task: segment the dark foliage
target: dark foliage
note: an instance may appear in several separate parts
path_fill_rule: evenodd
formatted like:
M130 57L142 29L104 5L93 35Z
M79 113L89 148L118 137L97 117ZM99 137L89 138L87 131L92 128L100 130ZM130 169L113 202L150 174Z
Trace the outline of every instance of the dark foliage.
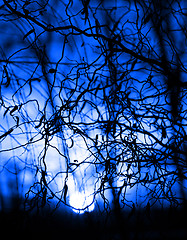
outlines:
M59 238L59 237L71 239L75 239L79 238L83 239L103 239L105 240L114 239L118 240L125 239L129 240L134 239L144 239L166 240L164 239L172 240L176 239L185 240L187 235L186 224L184 220L185 215L183 211L172 208L163 210L154 208L156 209L151 210L149 218L146 214L146 209L137 209L129 219L131 212L127 211L123 211L123 224L120 234L118 225L116 222L115 217L112 213L109 215L102 215L98 212L86 213L82 215L73 214L72 212L62 211L51 214L51 211L46 209L40 214L35 213L29 214L24 211L17 211L1 212L0 215L1 233L8 237L25 237L29 234L30 237L45 238Z

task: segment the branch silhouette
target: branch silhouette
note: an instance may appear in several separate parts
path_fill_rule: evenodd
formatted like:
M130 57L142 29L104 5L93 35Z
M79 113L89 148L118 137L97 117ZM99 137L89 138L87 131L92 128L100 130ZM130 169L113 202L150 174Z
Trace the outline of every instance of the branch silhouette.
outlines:
M16 156L27 171L31 169L35 179L25 196L31 207L44 208L49 202L56 199L57 203L76 208L70 204L71 192L75 190L84 193L90 188L92 201L78 209L87 210L92 204L101 203L105 211L114 211L120 224L122 217L121 212L123 208L130 207L132 218L136 208L135 203L142 199L138 191L136 199L129 199L128 192L136 188L145 191L144 203L148 216L153 205L165 203L176 206L183 206L186 201L185 181L187 177L186 152L186 117L187 113L186 98L187 83L185 78L187 71L185 63L186 49L186 34L184 26L186 19L186 12L179 0L177 8L173 1L128 1L124 3L117 1L83 1L79 4L74 1L47 1L43 3L23 1L11 1L3 0L3 4L0 8L1 27L8 30L5 34L7 41L2 41L0 60L2 76L0 87L0 103L3 116L0 131L1 154L7 153L7 162ZM180 185L179 195L175 190L177 184ZM55 168L54 172L49 168Z

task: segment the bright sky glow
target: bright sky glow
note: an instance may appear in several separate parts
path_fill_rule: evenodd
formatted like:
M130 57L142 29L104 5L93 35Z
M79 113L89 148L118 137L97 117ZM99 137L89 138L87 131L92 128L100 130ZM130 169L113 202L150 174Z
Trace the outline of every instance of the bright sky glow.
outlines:
M70 192L70 198L69 196L70 200L69 201L71 206L73 207L73 211L76 213L82 214L83 213L86 211L90 212L94 210L94 204L91 204L93 200L92 196L89 196L89 191L86 191L86 195L85 193L77 192L71 194Z

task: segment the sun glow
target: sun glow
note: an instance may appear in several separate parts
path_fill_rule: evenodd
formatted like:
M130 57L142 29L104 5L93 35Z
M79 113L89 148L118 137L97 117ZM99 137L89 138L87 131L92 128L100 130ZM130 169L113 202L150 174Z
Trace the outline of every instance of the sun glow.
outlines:
M69 200L73 211L76 213L83 214L85 212L89 212L93 211L95 207L93 202L93 197L91 195L87 195L84 193L79 192L75 192L75 193L70 194Z

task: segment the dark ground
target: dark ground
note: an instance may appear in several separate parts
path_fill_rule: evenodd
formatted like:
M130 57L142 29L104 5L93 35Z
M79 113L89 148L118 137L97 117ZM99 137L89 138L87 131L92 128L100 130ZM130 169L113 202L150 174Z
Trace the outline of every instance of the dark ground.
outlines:
M12 210L0 211L0 229L2 234L4 233L6 237L27 237L43 239L47 237L53 239L54 237L64 239L76 239L80 238L81 240L88 239L104 240L139 239L147 240L148 239L158 240L163 239L177 239L175 240L187 239L187 221L184 217L186 215L182 209L171 209L165 210L157 209L151 210L149 214L144 209L135 211L131 217L128 212L124 211L122 216L123 218L120 223L121 231L119 225L112 213L107 216L105 214L97 212L87 213L81 215L73 213L72 211L57 211L53 213L46 209L40 210L38 214L37 212L31 214L21 210L12 209Z

